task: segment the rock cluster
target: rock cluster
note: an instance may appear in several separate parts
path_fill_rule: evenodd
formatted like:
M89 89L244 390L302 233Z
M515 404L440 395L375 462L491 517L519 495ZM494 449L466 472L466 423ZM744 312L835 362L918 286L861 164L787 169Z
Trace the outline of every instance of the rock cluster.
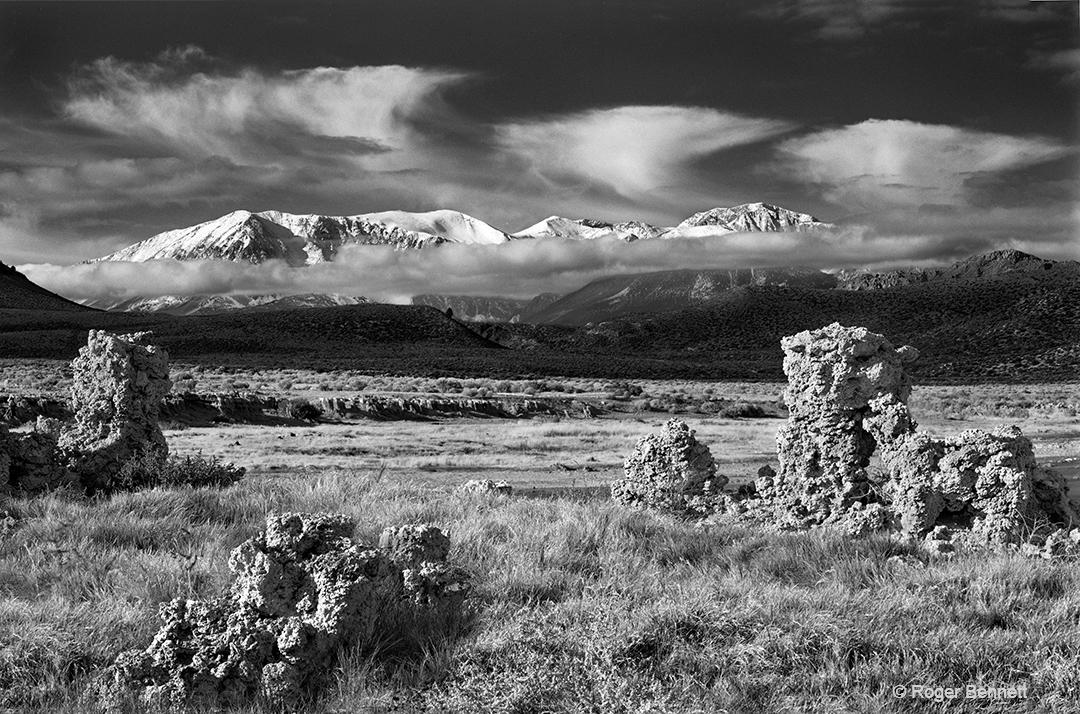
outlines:
M728 479L717 472L716 463L708 447L696 440L694 433L684 421L671 418L659 432L642 437L624 463L624 477L611 485L612 498L624 505L686 515L703 515L718 510L717 499L723 499L722 491Z
M1053 470L1037 467L1031 442L1015 425L990 433L972 428L955 438L939 438L920 431L906 404L912 385L905 366L918 356L913 347L895 348L885 337L862 328L835 324L782 339L788 387L784 395L790 416L777 435L779 473L767 466L760 470L754 489L734 494L723 494L724 477L717 478L712 457L684 423L672 419L660 434L643 438L625 463L625 477L611 486L614 497L625 504L669 511L708 514L719 511L746 516L786 530L831 526L855 535L877 530L893 530L906 538L921 540L931 551L948 552L956 539L972 544L1014 544L1047 557L1080 550L1080 532L1067 530L1080 522L1080 510L1070 501L1064 479ZM879 454L884 473L873 477L868 469L872 455Z
M150 333L117 335L91 329L87 343L73 362L72 407L76 416L71 423L39 418L34 430L25 434L16 434L0 428L0 491L34 492L73 483L90 490L108 486L109 481L132 456L148 450L168 450L157 421L161 402L171 387L167 354L163 349L144 343Z
M161 628L147 649L128 652L118 657L106 684L109 700L116 702L134 695L144 707L236 706L260 696L277 706L293 708L319 686L343 646L371 642L386 621L393 621L401 608L455 607L468 590L464 574L446 563L450 540L435 526L415 525L386 529L377 549L352 541L353 521L341 515L282 513L267 516L265 531L234 548L228 563L236 578L230 592L210 601L174 600L160 606Z

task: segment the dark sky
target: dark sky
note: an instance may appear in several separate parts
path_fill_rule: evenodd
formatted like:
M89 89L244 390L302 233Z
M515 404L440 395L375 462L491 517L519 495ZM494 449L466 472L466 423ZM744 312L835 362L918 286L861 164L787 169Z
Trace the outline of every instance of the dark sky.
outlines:
M672 223L707 207L762 200L809 212L840 226L854 256L866 262L906 252L913 261L956 256L1010 244L1054 257L1077 257L1077 93L1080 88L1080 24L1077 3L1012 0L573 0L356 0L349 2L0 2L0 261L69 263L111 251L164 229L197 223L239 208L346 214L392 209L456 208L507 230L518 230L551 214Z

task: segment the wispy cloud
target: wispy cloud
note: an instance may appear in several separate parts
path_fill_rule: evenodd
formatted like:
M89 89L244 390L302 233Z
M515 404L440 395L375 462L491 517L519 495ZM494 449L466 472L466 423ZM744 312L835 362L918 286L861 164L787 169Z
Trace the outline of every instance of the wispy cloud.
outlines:
M412 122L441 110L440 91L466 77L460 73L395 66L338 68L324 67L269 74L250 68L230 73L192 72L192 61L209 62L209 58L195 47L163 53L154 63L130 63L110 57L96 61L72 80L64 111L67 117L105 132L155 143L176 155L200 158L219 155L235 161L267 163L304 154L326 157L359 156L407 150L415 134Z
M855 41L888 25L892 28L904 23L915 29L937 22L964 22L969 24L979 21L1014 23L1046 23L1059 21L1068 16L1069 10L1054 2L1030 2L1023 0L979 0L975 2L942 2L938 0L776 0L757 7L753 14L777 21L792 21L811 26L819 39L835 41Z
M1063 81L1070 83L1080 83L1080 49L1070 49L1053 52L1041 52L1033 53L1027 65L1033 68L1054 71L1060 73Z

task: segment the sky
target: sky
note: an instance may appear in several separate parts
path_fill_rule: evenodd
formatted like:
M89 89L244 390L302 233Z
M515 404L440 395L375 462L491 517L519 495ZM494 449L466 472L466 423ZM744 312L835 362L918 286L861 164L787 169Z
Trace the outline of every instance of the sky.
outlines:
M1017 247L1050 258L1080 258L1080 94L1080 22L1077 3L1012 0L356 0L347 2L72 2L0 3L0 259L68 292L89 291L88 283L132 279L70 266L175 227L191 225L240 209L336 214L455 208L512 233L553 214L669 225L711 207L763 201L810 213L839 227L831 240L718 243L668 254L642 249L647 258L601 261L595 272L714 263L795 262L828 266L942 262L999 247ZM579 247L498 257L486 290L516 279L507 265L537 259L527 288L569 285L569 266L615 252ZM472 275L464 267L449 283L469 285ZM353 258L367 270L385 258ZM414 275L439 266L412 265Z

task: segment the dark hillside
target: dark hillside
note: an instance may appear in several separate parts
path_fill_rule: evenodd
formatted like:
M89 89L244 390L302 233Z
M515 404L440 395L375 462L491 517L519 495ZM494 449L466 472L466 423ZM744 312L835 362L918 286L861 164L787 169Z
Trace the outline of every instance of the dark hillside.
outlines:
M65 312L82 311L90 311L90 309L62 297L32 282L13 267L0 263L0 310L61 311Z
M978 280L941 280L892 288L851 291L772 285L745 286L727 290L704 306L668 312L636 314L583 327L463 324L430 307L369 304L276 311L240 310L204 316L175 317L166 315L63 311L0 310L0 357L48 357L69 359L85 341L85 331L92 327L119 331L152 330L176 359L217 364L346 368L393 374L509 377L530 375L632 378L781 379L780 337L833 322L864 326L919 349L922 355L914 371L922 382L1039 381L1072 381L1080 378L1080 276L1046 280L1043 273L1013 273Z

